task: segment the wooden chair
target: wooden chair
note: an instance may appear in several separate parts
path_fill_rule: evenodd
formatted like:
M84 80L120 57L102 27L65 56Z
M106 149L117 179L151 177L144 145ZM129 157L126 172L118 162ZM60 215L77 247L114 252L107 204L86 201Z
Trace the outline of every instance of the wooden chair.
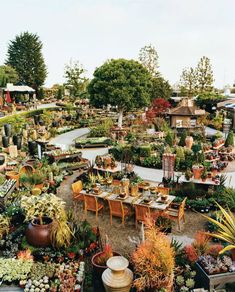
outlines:
M135 206L134 204L135 210L135 225L137 229L138 224L139 220L140 222L144 222L146 217L146 216L151 215L150 207L136 204Z
M124 227L125 223L125 217L129 215L130 215L130 209L124 206L122 201L116 200L108 200L109 207L110 213L110 223L112 226L112 216L118 217L122 218L122 224Z
M157 192L158 192L164 195L169 195L169 190L171 189L162 186L158 186L157 188Z
M182 204L173 203L169 206L165 212L169 217L172 220L177 221L179 230L180 232L181 228L180 223L183 218L183 222L185 223L185 206L187 198L186 196L181 203ZM171 208L174 207L176 208Z
M98 215L99 211L103 209L104 207L104 205L98 202L97 198L93 195L86 194L82 197L84 197L84 204L85 216L87 216L87 211L91 211L96 213L96 222L98 222Z
M71 185L72 190L73 194L73 200L80 201L84 201L84 197L80 192L82 191L83 187L82 180L81 182L80 180L76 182Z

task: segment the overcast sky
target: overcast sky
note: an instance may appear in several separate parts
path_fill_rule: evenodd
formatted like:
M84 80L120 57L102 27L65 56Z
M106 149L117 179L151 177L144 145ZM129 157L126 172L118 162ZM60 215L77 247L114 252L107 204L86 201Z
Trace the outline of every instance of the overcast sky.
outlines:
M0 64L5 60L8 42L18 34L26 30L39 35L44 45L43 52L49 73L46 81L46 85L63 82L63 75L64 65L72 59L80 61L87 70L87 76L91 77L94 69L110 58L121 58L136 59L140 48L147 44L153 44L158 51L161 74L173 84L178 81L183 68L189 66L195 66L202 55L210 57L214 72L216 86L221 88L225 84L233 84L235 77L235 19L234 15L235 7L235 1L231 0L104 0L0 0L1 7L0 28Z

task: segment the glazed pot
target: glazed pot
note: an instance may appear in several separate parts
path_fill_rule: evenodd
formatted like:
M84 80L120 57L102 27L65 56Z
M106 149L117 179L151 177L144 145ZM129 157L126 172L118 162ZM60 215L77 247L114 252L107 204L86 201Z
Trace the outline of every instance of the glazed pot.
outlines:
M34 122L37 126L38 125L40 117L39 115L34 115Z
M193 137L189 136L188 135L185 139L185 143L187 148L190 149L192 148L193 142Z
M26 236L27 242L33 246L38 247L47 247L51 245L50 233L51 231L52 221L53 220L47 217L43 217L43 221L47 224L40 225L39 223L39 219L38 218L34 219L31 223L30 222L26 231Z
M104 292L105 291L102 280L102 273L108 268L105 264L105 266L101 266L97 264L96 265L96 260L102 253L103 252L98 252L93 256L91 260L93 269L92 270L92 277L93 287L94 291ZM120 254L116 252L113 252L113 255L116 256L120 256Z
M9 137L10 135L11 137L11 124L4 124L4 129L5 135Z
M37 152L37 143L34 141L29 141L28 144L28 148L30 155L34 156Z
M13 138L13 144L16 145L18 150L20 150L22 146L22 136L20 135L14 135Z
M5 156L4 155L0 155L0 165L3 165L5 161Z
M2 136L2 143L4 148L7 148L9 145L9 136Z
M102 275L102 279L105 289L106 292L128 292L130 291L133 279L133 272L129 269L128 268L129 263L127 259L121 256L115 256L110 258L107 262L107 266L108 268L104 271Z

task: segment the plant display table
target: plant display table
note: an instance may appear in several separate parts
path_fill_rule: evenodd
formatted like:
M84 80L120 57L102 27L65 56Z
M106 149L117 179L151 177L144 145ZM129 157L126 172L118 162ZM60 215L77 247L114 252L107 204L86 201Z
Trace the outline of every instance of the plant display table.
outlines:
M197 277L198 282L203 286L203 288L207 289L210 291L214 291L214 289L218 289L223 287L225 284L229 283L233 283L235 280L235 272L219 273L221 274L208 275L202 268L198 263L196 263Z

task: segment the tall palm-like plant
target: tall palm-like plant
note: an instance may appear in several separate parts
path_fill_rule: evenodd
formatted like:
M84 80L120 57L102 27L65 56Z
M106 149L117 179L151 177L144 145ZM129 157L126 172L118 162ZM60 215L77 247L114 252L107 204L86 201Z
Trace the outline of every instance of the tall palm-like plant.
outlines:
M229 208L227 212L222 206L221 206L217 203L216 203L218 206L221 212L221 216L218 221L214 219L205 215L201 215L204 217L209 221L217 226L218 228L217 232L213 233L209 233L210 236L217 238L230 244L220 251L220 254L230 250L235 249L235 217L231 210Z

